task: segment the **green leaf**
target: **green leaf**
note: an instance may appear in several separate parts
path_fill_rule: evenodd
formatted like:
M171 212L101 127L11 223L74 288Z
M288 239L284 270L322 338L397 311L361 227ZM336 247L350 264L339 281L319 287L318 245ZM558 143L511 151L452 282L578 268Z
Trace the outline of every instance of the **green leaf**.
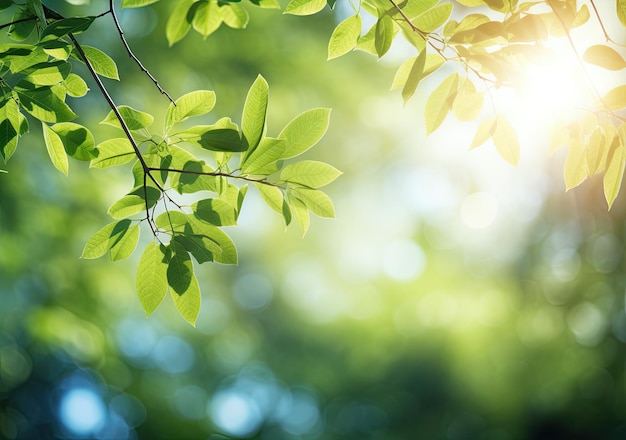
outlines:
M413 24L424 33L432 33L443 25L449 18L452 13L453 7L451 3L442 3L418 16L413 20Z
M441 124L451 109L458 90L459 74L453 73L441 82L430 95L426 101L425 112L426 132L429 134L436 130Z
M131 220L125 219L120 221L111 223L105 226L95 233L86 243L80 258L87 259L95 259L101 257L121 239L127 231L131 224Z
M239 131L238 127L229 118L225 117L216 122L215 124L206 126L196 126L182 132L177 133L171 136L178 137L183 141L196 144L202 148L213 151L234 152L242 152L248 149L248 144Z
M282 192L278 187L257 182L255 182L255 185L258 189L262 198L269 207L283 216L286 226L290 225L291 219L291 212Z
M303 237L306 233L310 225L310 219L309 210L302 201L288 194L287 198L287 202L289 207L289 211L293 217L300 226L303 232Z
M281 181L303 185L312 188L317 188L325 186L333 181L342 174L339 170L328 164L321 162L308 160L299 162L286 166L282 171L280 177Z
M193 4L188 13L193 16L192 23L193 28L205 38L217 30L220 26L223 20L221 10L217 1L211 0L207 1L201 1Z
M218 245L221 250L221 253L214 253L214 261L224 264L237 264L238 260L237 250L231 238L223 231L218 227L202 221L191 215L187 215L187 219L194 233L206 237Z
M116 261L128 258L134 251L138 243L140 232L139 226L137 223L136 225L130 226L122 236L113 245L110 250L110 257L112 261Z
M154 121L154 117L150 114L136 110L128 106L122 105L117 107L117 109L127 126L131 130L139 130L150 126ZM115 113L111 110L103 121L99 123L122 129L120 123Z
M284 153L286 144L282 139L268 138L263 138L259 145L241 164L241 170L243 174L256 175L270 175L278 170L278 160L282 158Z
M50 86L61 82L69 75L71 67L70 64L64 61L54 61L52 62L38 63L22 71L28 76L24 79L33 84L43 86Z
M322 10L326 6L327 2L326 0L291 0L286 7L283 14L289 14L302 16L307 15L311 15L316 13Z
M500 115L498 115L495 122L496 126L492 138L495 146L500 155L508 162L514 165L518 165L520 154L520 147L516 132L507 119Z
M319 190L303 188L292 188L290 191L290 195L296 198L300 201L312 212L321 217L330 218L334 218L335 216L334 206L331 200L326 194Z
M614 151L607 168L603 179L604 193L607 201L609 211L610 210L620 190L626 165L626 149L623 145L619 145Z
M18 141L20 124L20 116L18 106L15 100L9 99L2 102L2 106L0 108L0 153L5 163L7 162L16 150Z
M131 216L150 208L159 200L161 195L160 191L156 188L149 186L145 188L143 186L139 186L113 204L108 210L108 214L115 219L120 219ZM148 201L146 204L146 195Z
M323 136L326 132L329 126L331 110L326 108L317 108L306 111L299 115L289 122L277 138L285 140L286 146L281 159L288 159L299 155L305 152L315 145Z
M343 55L355 48L361 33L362 24L360 15L358 14L349 17L341 22L334 30L330 38L328 46L328 60L333 59Z
M59 136L46 124L42 122L44 140L48 153L53 164L56 168L67 176L68 175L69 167L67 156L62 142Z
M71 33L76 34L84 31L89 28L96 17L73 17L71 18L67 18L54 21L43 30L40 36L40 42L44 42L52 40L57 40Z
M383 56L389 49L395 36L395 32L393 20L390 16L384 15L376 22L375 29L374 41L376 52L379 58Z
M67 121L74 119L78 116L71 110L67 104L58 97L49 87L45 87L30 89L21 88L18 83L14 90L16 91L19 97L22 108L40 121L52 123Z
M70 73L67 77L64 82L68 95L72 97L80 97L85 96L89 89L85 81L81 77L74 73Z
M193 267L189 253L179 244L175 241L173 241L170 246L172 252L166 272L168 283L172 290L179 295L183 295L189 287L190 285L193 274Z
M626 68L626 62L620 54L609 46L602 44L594 45L585 50L583 58L586 62L611 70L616 71Z
M11 39L15 41L22 41L27 39L33 32L36 27L37 22L30 11L26 8L21 8L16 11L11 20L11 26L9 27L8 34Z
M568 145L568 153L565 160L564 169L564 177L566 186L566 190L572 189L584 181L589 175L589 171L585 147L581 140L577 139L572 139Z
M195 216L202 221L219 226L228 226L237 224L237 213L233 205L223 200L217 199L205 199L194 203L191 207Z
M184 95L175 101L175 104L170 104L167 110L166 117L166 128L170 128L177 123L183 121L189 117L201 115L208 113L214 106L216 101L215 93L213 91L203 90L198 90Z
M171 185L181 194L186 193L192 193L203 190L217 192L217 181L221 178L217 176L203 175L198 173L209 173L215 171L204 163L189 161L183 165L182 170L187 172L185 173L179 173L177 181L174 179L170 181Z
M162 302L168 289L167 276L166 274L167 268L165 249L164 245L158 245L151 241L146 247L140 259L137 271L136 289L139 301L143 308L147 316L150 316Z
M193 326L195 326L195 323L200 310L201 300L201 294L197 279L192 271L190 281L186 289L182 293L174 292L172 288L170 291L171 296L177 309L183 318Z
M95 157L95 143L93 135L88 129L81 125L69 122L63 122L54 125L52 128L59 136L68 155L76 159L83 161L89 161Z
M183 38L191 28L191 24L188 18L188 14L189 10L194 3L194 0L178 0L175 4L175 6L167 22L166 29L166 37L170 47Z
M90 168L104 168L124 164L129 162L135 158L135 151L127 138L113 138L105 141L98 145L95 151L95 158L91 159Z
M242 29L246 27L249 21L249 15L245 9L239 5L234 3L226 3L221 6L221 10L223 21L226 25L234 29Z
M262 137L265 130L265 125L268 100L268 94L269 88L265 79L260 74L254 82L248 92L244 105L242 117L242 131L245 139L249 147L248 154L252 152L258 145Z
M122 8L136 8L145 6L151 4L155 3L159 0L122 0L121 4Z
M489 118L482 121L477 130L473 140L470 146L470 150L485 143L488 139L492 137L495 131L496 127L496 118Z
M626 27L626 0L616 0L616 5L617 15L622 25Z
M200 265L205 262L214 261L214 255L221 255L221 250L218 245L206 237L199 235L175 235L173 239L192 255Z
M619 110L626 108L626 85L621 85L611 90L604 96L603 101L607 108L614 111Z
M422 50L413 63L406 79L406 81L402 90L402 95L405 106L408 101L414 94L420 82L424 75L424 69L426 61L426 50Z
M85 45L81 46L95 72L104 77L112 79L119 80L119 76L117 66L111 57L97 48Z
M461 121L470 121L475 120L482 108L484 100L483 98L483 94L477 91L473 83L469 78L465 78L459 88L459 92L453 104L452 110L457 119Z

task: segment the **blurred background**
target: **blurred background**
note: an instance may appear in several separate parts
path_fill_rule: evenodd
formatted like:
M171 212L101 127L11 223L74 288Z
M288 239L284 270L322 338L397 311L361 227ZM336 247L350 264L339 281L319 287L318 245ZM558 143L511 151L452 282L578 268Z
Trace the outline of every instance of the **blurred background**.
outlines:
M286 230L280 217L264 205L253 188L249 193L237 227L228 228L241 253L239 266L204 265L196 268L204 296L196 329L184 322L169 299L147 320L135 294L135 274L140 252L121 262L79 260L84 241L107 222L106 208L133 185L127 169L87 170L87 163L71 162L69 179L52 168L35 124L0 180L0 438L207 439L251 438L269 440L314 439L626 439L626 336L624 247L626 199L621 195L607 213L600 176L565 194L562 175L563 151L548 155L548 137L538 117L522 126L522 162L515 168L504 162L490 144L468 151L476 126L449 121L431 136L425 137L422 114L426 95L451 69L425 80L415 98L405 107L398 91L389 92L395 70L407 54L401 44L380 62L360 51L327 63L326 46L334 25L350 10L339 2L337 12L302 18L245 5L252 17L247 31L222 28L205 41L195 33L169 49L163 32L173 1L119 13L123 28L134 51L174 98L195 89L214 89L218 102L207 123L226 115L238 122L248 86L260 72L270 82L269 133L275 135L296 114L312 107L333 107L329 133L306 157L330 163L345 173L327 189L336 204L336 220L314 218L305 238L294 224ZM151 111L162 119L168 102L128 57L105 16L80 41L103 48L119 63L122 82L106 81L116 102ZM100 140L111 134L97 124L109 110L93 85L91 94L71 104ZM48 4L66 13L99 13L104 2L79 7L53 0ZM150 231L142 230L144 244Z

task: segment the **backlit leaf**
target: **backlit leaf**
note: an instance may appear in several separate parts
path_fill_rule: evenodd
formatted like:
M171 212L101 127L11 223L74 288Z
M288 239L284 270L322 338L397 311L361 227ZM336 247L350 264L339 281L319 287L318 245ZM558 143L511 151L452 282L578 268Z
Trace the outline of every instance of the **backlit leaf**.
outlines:
M199 286L196 278L192 271L189 283L185 290L181 292L175 292L174 289L170 289L171 296L177 309L183 318L193 326L195 326L195 323L200 310L201 302L201 295Z
M141 186L132 190L131 192L115 202L111 206L108 210L108 214L115 219L121 219L141 212L153 206L159 199L161 195L160 191L154 187L148 186L145 188ZM146 197L147 196L148 201L146 204Z
M145 6L154 3L155 3L159 0L122 0L121 4L122 8L136 8Z
M169 287L170 286L172 291L179 295L183 295L189 287L193 276L193 267L189 253L179 244L174 241L171 243L170 248L172 252L166 273Z
M603 103L611 110L620 110L626 107L626 85L621 85L610 90L603 98Z
M286 166L282 171L280 175L280 180L287 182L300 184L312 188L318 188L329 184L342 174L339 170L328 164L321 162L308 160L299 162Z
M431 133L439 127L451 109L457 94L458 89L459 77L458 73L453 73L441 82L430 95L427 100L425 108L425 121L427 134Z
M138 243L140 232L139 223L129 227L123 235L113 245L110 250L110 257L112 261L116 261L128 258L134 251Z
M498 115L495 122L496 126L492 136L494 144L498 152L505 160L513 165L518 165L520 154L520 145L515 130L505 117Z
M259 143L265 130L265 124L268 101L268 94L269 88L266 80L260 74L254 82L248 92L244 105L242 117L242 131L249 147L248 154L253 151Z
M192 24L193 28L205 38L214 32L220 27L222 20L221 8L219 6L217 1L212 0L195 3L190 9L189 14L193 14Z
M136 157L132 146L127 138L113 138L105 141L98 145L95 153L96 157L91 160L90 167L93 168L103 168L128 163Z
M117 107L117 109L127 126L131 130L139 130L150 126L154 122L154 118L151 114L140 111L128 106L122 105ZM120 122L114 112L111 110L106 117L101 123L112 126L117 128L121 128Z
M495 131L496 127L496 118L489 118L482 121L478 128L473 140L470 146L470 149L477 147L485 143L488 139L492 137Z
M214 91L202 90L198 90L184 95L175 101L175 104L170 104L167 110L166 117L166 127L172 127L175 123L180 122L190 117L206 114L214 107L216 99Z
M136 289L139 301L143 308L147 317L151 315L161 303L168 289L167 276L166 274L167 268L166 256L164 252L164 246L151 241L146 247L140 259L137 271Z
M327 2L326 0L291 0L287 5L284 11L285 14L290 14L303 16L304 15L311 15L316 13L322 10L326 6Z
M15 89L20 99L20 103L22 108L33 116L41 121L51 123L62 122L72 120L78 116L69 108L66 103L62 100L52 91L50 87L43 87L32 89L23 89L17 86Z
M241 165L241 170L243 174L262 175L269 175L277 171L278 169L277 161L284 157L284 152L286 147L286 143L283 139L267 138L263 138L258 147L248 156L244 160Z
M9 99L1 103L0 110L0 153L5 163L8 161L15 151L17 147L19 133L18 133L20 124L19 111L18 105L14 99Z
M304 112L297 116L291 121L287 125L277 137L286 141L285 149L281 159L288 159L300 155L315 145L323 136L326 132L329 126L331 110L326 108L316 108Z
M60 122L51 127L59 136L63 143L65 150L69 156L82 161L88 161L94 158L95 141L91 132L82 125L70 122Z
M395 36L395 32L393 20L389 15L382 15L377 22L375 26L374 43L377 55L380 59L390 48Z
M44 140L48 153L53 164L57 169L66 175L68 175L69 167L67 156L62 142L58 135L46 124L42 122Z
M417 16L413 21L414 25L424 33L429 33L433 32L443 25L447 21L451 14L453 8L451 3L443 3Z
M362 24L360 15L356 14L347 18L336 27L331 35L328 47L328 60L333 59L345 54L355 48L359 37L361 34L361 28Z
M166 25L166 37L170 47L183 38L191 28L191 24L188 18L188 12L190 8L194 3L194 0L179 0L175 2L175 7L171 13Z
M237 225L237 213L235 209L231 204L219 199L205 199L194 203L191 207L196 217L201 220L214 225L221 226Z
M94 259L102 256L121 239L131 225L131 220L126 219L111 223L110 223L96 232L86 243L80 258L87 259Z
M86 55L95 72L102 76L113 79L119 80L119 76L117 66L111 57L99 49L86 45L82 45L82 48Z
M617 15L622 25L626 27L626 0L616 0L616 5Z
M604 193L610 210L619 192L623 179L626 163L626 149L623 145L619 145L614 151L612 156L611 156L603 179Z
M587 156L584 143L578 139L571 139L568 148L568 154L567 154L564 166L564 177L567 191L568 190L575 187L588 178L589 174L589 170L587 162Z
M583 58L586 62L597 65L604 68L615 71L626 68L626 62L618 52L605 44L600 44L598 45L594 45L588 48L584 53Z

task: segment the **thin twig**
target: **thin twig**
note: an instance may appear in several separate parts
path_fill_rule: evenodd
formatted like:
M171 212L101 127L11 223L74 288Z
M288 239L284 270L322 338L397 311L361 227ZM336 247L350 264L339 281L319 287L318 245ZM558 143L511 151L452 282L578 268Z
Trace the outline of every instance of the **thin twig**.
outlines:
M160 85L158 82L143 65L137 57L133 53L125 38L124 33L122 29L116 14L114 7L114 0L109 0L110 8L109 13L111 13L113 20L119 34L121 40L128 54L139 67L151 80L155 85L161 94L165 95L169 101L175 105L175 101L171 97Z
M612 40L608 34L608 33L601 19L598 11L596 6L594 2L594 0L590 0L593 9L597 19L600 25L606 41L608 42L612 42Z
M279 185L269 182L263 179L256 179L249 177L246 175L235 175L228 173L217 171L212 172L208 172L189 170L167 168L149 167L149 171L164 171L185 174L208 176L219 177L226 177L243 180L250 182L263 184L269 186L280 187Z
M33 20L36 20L37 17L33 16L32 17L28 17L24 18L0 25L0 29L2 29L20 23Z

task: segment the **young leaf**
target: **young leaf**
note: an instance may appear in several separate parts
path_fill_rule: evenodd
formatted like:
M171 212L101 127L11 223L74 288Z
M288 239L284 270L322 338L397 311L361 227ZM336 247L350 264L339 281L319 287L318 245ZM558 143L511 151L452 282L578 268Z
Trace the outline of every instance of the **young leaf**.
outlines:
M376 22L375 29L374 41L376 52L379 58L383 56L389 49L395 36L395 32L393 20L390 16L384 15Z
M221 255L221 250L218 245L206 237L198 235L176 235L172 238L192 255L200 265L205 262L214 261L214 255Z
M134 251L138 243L140 232L139 223L128 228L125 232L113 245L110 250L110 257L112 261L122 260L128 258Z
M589 172L585 147L581 140L577 139L572 139L567 147L569 147L564 166L564 177L567 191L575 187L584 181L589 176Z
M594 45L588 48L583 55L583 59L587 62L614 71L620 70L626 68L626 62L620 54L610 47L604 44L600 44L598 45Z
M441 124L451 109L457 94L458 90L459 74L453 73L441 82L430 95L426 101L425 112L426 132L429 134L436 130Z
M314 14L322 10L326 6L327 2L326 0L291 0L287 5L284 11L284 14L300 15L301 16Z
M242 152L248 150L248 145L246 139L242 137L236 124L232 123L231 119L226 117L216 122L215 124L207 126L196 126L182 132L177 133L171 136L180 137L183 141L196 144L202 148L213 151L234 152Z
M62 142L58 135L46 124L42 122L43 131L43 135L48 153L53 164L56 168L67 176L69 166L67 156Z
M414 94L420 82L424 75L424 69L426 61L426 50L422 50L413 63L406 79L406 81L402 90L402 95L405 106L408 101Z
M458 96L454 101L452 109L454 114L459 121L472 121L478 116L483 105L483 94L477 91L473 83L469 78L465 78L459 88Z
M500 115L496 116L495 130L492 136L493 141L496 148L500 155L507 161L513 165L518 165L520 154L520 147L516 132L507 119Z
M21 71L28 76L26 76L25 80L33 84L41 86L48 86L60 83L69 75L71 66L70 64L64 61L54 61L52 62L39 63Z
M131 225L131 220L125 219L120 221L111 223L105 226L95 233L86 243L80 258L87 259L94 259L102 256L121 239Z
M249 21L249 15L245 9L236 3L229 2L222 5L222 17L225 24L231 28L236 29L244 29L247 25Z
M83 50L95 72L102 76L112 79L119 80L119 76L116 63L108 55L97 48L85 45L82 45Z
M168 45L171 47L185 36L191 28L191 24L188 18L188 14L189 10L194 3L194 0L178 0L166 24L166 37L168 41Z
M296 198L288 194L287 201L289 208L289 212L300 226L303 232L303 237L306 233L310 225L310 220L309 209L305 206L303 202Z
M417 17L413 20L415 26L425 33L429 33L433 32L443 25L447 21L451 14L453 8L451 3L443 3L431 9L430 9Z
M150 114L136 110L128 106L122 105L117 107L117 109L121 115L127 126L131 130L139 130L150 126L154 121L154 117ZM111 110L106 117L101 123L122 129L120 123L115 113Z
M171 296L177 309L183 318L193 326L194 326L200 309L201 299L200 289L196 278L192 271L189 283L186 289L181 293L176 292L176 294L172 288L170 291Z
M295 183L312 188L320 188L330 183L342 174L339 170L326 163L308 160L299 162L287 166L281 171L280 180L291 183Z
M120 219L128 217L143 211L153 206L159 199L161 195L160 191L156 188L149 186L145 187L141 186L132 190L130 193L113 203L108 210L108 214L115 219ZM148 201L146 204L146 194Z
M214 91L198 90L184 95L175 101L175 104L170 104L167 110L166 117L166 128L169 128L178 122L183 121L189 117L206 114L214 107L216 99Z
M485 143L488 139L492 137L495 131L496 127L496 118L489 118L482 121L479 126L472 142L470 146L470 150Z
M278 137L286 142L285 150L282 155L281 159L288 159L299 155L307 151L317 143L327 131L330 120L330 114L331 110L326 108L316 108L304 112L293 119L287 125L281 132Z
M278 170L278 166L277 161L283 157L286 145L285 141L281 139L269 138L263 138L258 147L242 161L241 170L243 174L260 175L268 175L272 174Z
M361 33L362 24L360 15L358 13L349 17L340 23L334 30L330 38L328 46L328 60L333 59L345 54L355 48L359 37Z
M136 289L139 301L143 308L148 318L161 303L168 289L167 276L166 274L167 268L166 256L164 252L165 248L163 245L158 245L151 241L146 247L140 259L137 271Z
M71 33L76 34L85 31L94 21L95 17L74 17L70 18L62 19L54 21L43 30L40 36L40 42L44 42L52 40L57 40Z
M135 156L134 150L127 138L113 138L105 141L98 145L95 151L95 158L91 159L90 168L104 168L112 166L124 164L130 162Z
M89 89L85 81L81 77L74 73L70 73L67 77L64 82L68 95L72 97L80 97L85 96Z
M268 100L268 85L265 79L260 74L252 85L248 92L244 105L242 117L242 131L249 147L248 154L256 148L260 141L265 129L265 123Z
M89 161L95 156L95 143L93 135L88 129L81 125L69 122L61 122L63 123L58 123L51 127L59 136L68 155L76 159L83 161Z
M192 24L193 28L205 38L207 37L219 28L223 20L221 10L217 1L213 0L194 3L189 11L189 15L193 15Z
M289 193L300 201L313 213L321 217L330 218L334 218L335 216L334 206L331 200L326 194L321 191L312 189L302 188L293 188Z

